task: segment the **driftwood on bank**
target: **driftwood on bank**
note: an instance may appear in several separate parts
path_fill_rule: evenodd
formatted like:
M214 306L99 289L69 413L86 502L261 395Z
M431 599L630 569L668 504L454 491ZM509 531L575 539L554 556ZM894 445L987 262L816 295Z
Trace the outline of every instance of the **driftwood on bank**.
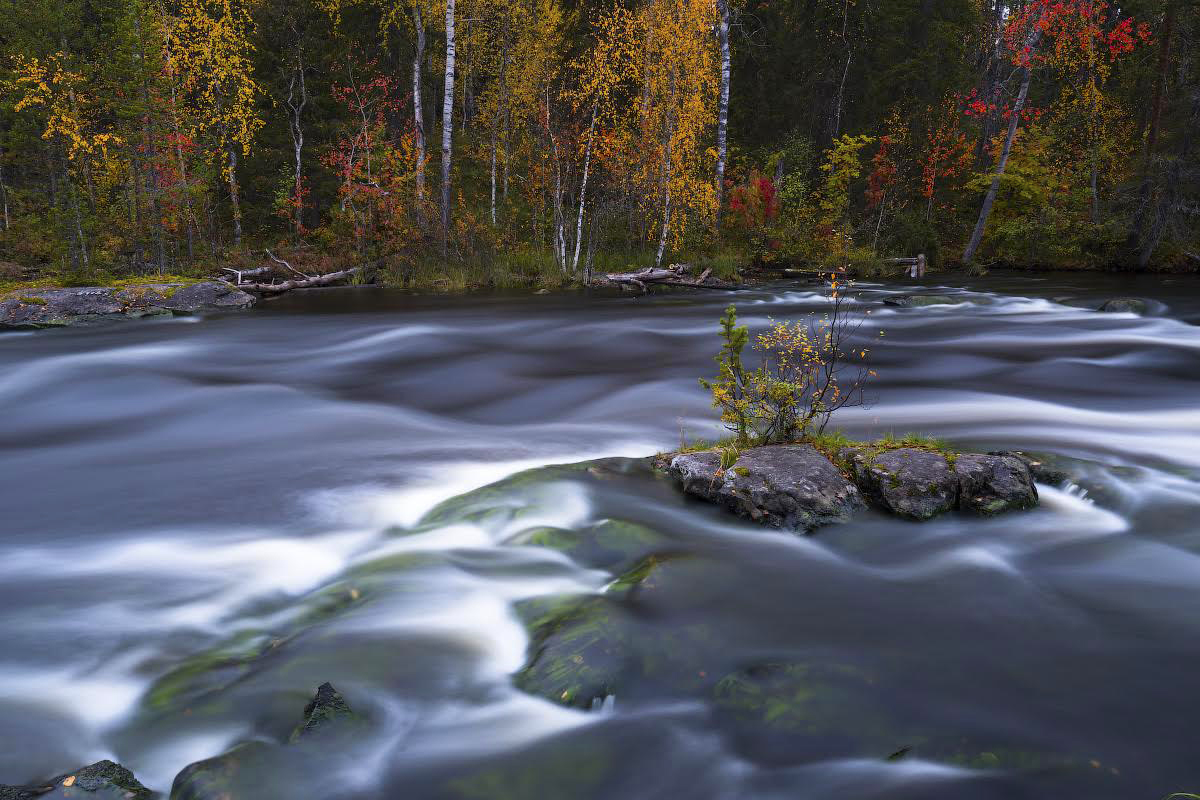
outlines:
M926 270L927 264L925 255L923 253L914 258L895 258L885 259L885 263L891 264L895 264L909 267L909 277L913 278L924 277Z
M649 268L634 272L604 274L604 278L610 283L626 288L635 287L645 292L650 284L727 289L739 288L724 282L711 279L711 269L706 269L697 277L690 276L691 266L686 264L676 264L665 268Z
M253 292L261 294L277 294L297 289L327 286L349 277L363 270L363 266L357 266L349 269L301 279L292 279L278 283L238 283L238 288L244 291Z

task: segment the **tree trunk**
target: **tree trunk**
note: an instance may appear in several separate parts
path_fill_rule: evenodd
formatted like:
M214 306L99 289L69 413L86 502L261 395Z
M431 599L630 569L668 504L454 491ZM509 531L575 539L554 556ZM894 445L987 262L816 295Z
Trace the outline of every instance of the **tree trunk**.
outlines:
M1032 74L1030 62L1041 35L1040 23L1035 21L1025 41L1026 60L1022 68L1022 81L1018 95L1011 112L1009 127L998 164L990 186L986 195L976 224L963 256L963 263L971 263L981 243L988 219L995 201L1017 131L1021 112L1027 99Z
M1150 125L1143 153L1142 178L1139 190L1139 198L1133 222L1127 240L1127 247L1131 252L1146 251L1142 246L1149 214L1150 197L1152 188L1152 168L1154 152L1158 139L1164 102L1165 89L1170 67L1170 50L1174 24L1176 4L1173 0L1166 0L1166 7L1163 28L1160 38L1160 46L1155 87L1151 106ZM1144 261L1139 256L1139 262Z
M589 127L588 140L585 152L585 160L581 183L574 249L571 268L572 275L577 273L582 238L587 186L589 177L590 159L593 141L594 130L598 109L598 104L594 104L592 117Z
M493 121L491 133L491 141L490 188L490 213L491 223L494 228L497 224L497 210L496 206L497 190L497 137L496 122Z
M197 226L193 209L182 145L182 137L177 110L177 102L175 78L173 68L168 68L168 75L170 94L171 120L174 134L175 144L174 148L187 215L186 222L186 237L187 257L190 265L194 260L194 231ZM168 65L172 62L168 39L166 54L166 61Z
M299 241L303 233L303 189L302 150L304 143L304 134L302 124L302 114L308 100L302 50L297 46L297 62L289 84L289 92L286 100L289 110L289 119L294 151L294 180L292 205L294 237ZM296 94L296 86L298 80L299 98L297 103Z
M230 192L234 238L234 248L240 247L242 239L242 217L239 196L239 189L236 172L238 160L236 142L231 141L228 145L228 165L229 171L228 180Z
M447 256L450 219L450 191L453 125L454 71L456 51L454 26L455 20L455 0L446 0L446 49L442 127L441 200L442 245L443 257Z
M847 80L852 56L852 50L847 36L848 30L848 10L849 0L844 0L842 37L846 50L846 58L843 73L836 97L834 123L833 127L832 138L836 138L840 131L840 124L843 107L845 85Z
M414 24L416 31L416 43L413 61L413 105L416 157L416 173L415 180L417 201L423 201L425 193L426 142L422 100L422 73L425 44L425 28L419 4L414 4Z
M715 181L717 208L715 226L719 232L722 218L727 147L727 134L731 76L731 61L729 36L730 20L729 0L717 0L720 17L718 32L721 58L720 96L718 114L717 145L717 159Z

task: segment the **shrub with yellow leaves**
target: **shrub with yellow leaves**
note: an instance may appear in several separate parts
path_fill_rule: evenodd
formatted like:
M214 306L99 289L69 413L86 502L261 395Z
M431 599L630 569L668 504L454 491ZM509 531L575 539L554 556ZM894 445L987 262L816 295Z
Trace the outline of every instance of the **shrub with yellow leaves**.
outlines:
M721 420L740 444L766 444L796 441L808 435L822 433L835 412L845 407L867 405L866 384L876 373L866 365L870 349L860 345L855 338L866 317L847 308L846 279L841 271L827 274L828 311L822 316L788 323L772 320L769 329L755 337L753 347L761 355L758 368L747 371L742 362L742 352L750 339L747 327L737 325L736 306L730 304L721 320L720 336L725 341L716 359L720 370L716 379L699 381L712 394L714 407L721 409Z

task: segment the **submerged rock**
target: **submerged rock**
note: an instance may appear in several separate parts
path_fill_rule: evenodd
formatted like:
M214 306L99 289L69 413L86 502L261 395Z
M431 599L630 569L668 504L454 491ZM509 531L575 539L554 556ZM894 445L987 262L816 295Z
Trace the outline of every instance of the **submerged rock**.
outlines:
M68 798L95 798L99 800L150 800L158 795L141 784L130 770L111 760L102 760L69 773L63 774L41 785L24 787L0 786L0 800L64 800Z
M719 451L707 451L677 455L670 459L668 470L682 481L684 491L722 505L739 515L770 526L792 530L810 531L822 525L846 521L863 503L859 490L827 459L811 445L780 445L759 447L743 451L731 469L721 470Z
M942 453L915 448L899 448L876 453L870 450L849 450L844 452L859 488L873 504L896 515L915 520L925 520L955 508L958 498L959 481Z
M291 794L285 788L264 786L264 778L296 758L292 753L299 749L303 755L303 744L294 747L285 747L261 741L252 741L239 744L221 755L190 764L177 775L172 785L170 800L271 800ZM304 709L304 719L291 735L288 744L305 743L329 733L350 730L345 724L361 720L330 682L322 684Z
M526 665L513 676L518 689L562 705L585 709L600 707L613 695L621 702L637 698L692 694L710 685L725 654L725 646L697 609L717 607L730 592L738 591L743 576L725 565L708 560L668 554L650 556L619 577L601 595L573 595L537 598L519 603L516 609L531 636ZM657 622L667 614L686 620L666 628Z
M254 786L262 783L269 773L273 746L263 742L248 742L236 746L222 755L194 763L184 768L174 779L170 794L170 800L240 800L263 795L254 793Z
M939 294L929 294L927 295L899 295L888 297L883 300L883 304L900 307L921 307L935 305L946 305L970 302L965 298Z
M229 285L215 280L190 284L172 283L151 283L127 288L99 287L28 289L11 292L0 298L0 327L35 328L59 327L105 320L242 308L253 305L255 297Z
M1102 303L1097 310L1103 312L1144 314L1148 308L1148 304L1143 300L1136 298L1112 298Z

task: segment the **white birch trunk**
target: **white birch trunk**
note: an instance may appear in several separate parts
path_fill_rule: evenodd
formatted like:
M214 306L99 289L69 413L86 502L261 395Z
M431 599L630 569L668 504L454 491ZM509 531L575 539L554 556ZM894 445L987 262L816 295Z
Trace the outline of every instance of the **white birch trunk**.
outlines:
M594 105L592 117L589 127L588 140L585 152L585 160L581 183L573 257L571 267L572 274L577 273L581 245L586 199L586 193L589 176L590 160L595 124L599 105Z
M416 171L415 180L417 201L424 200L425 188L426 143L422 100L422 73L425 44L425 29L419 2L413 6L413 16L416 33L416 44L413 62L413 105L416 157Z
M717 144L717 159L715 181L717 208L716 209L716 227L719 231L722 219L724 179L727 153L727 134L731 76L731 61L729 36L730 20L729 0L717 0L720 14L720 20L718 32L721 55L720 97L718 115Z
M450 191L453 125L454 73L456 52L455 33L455 0L446 0L446 49L442 128L442 159L441 212L443 256L447 253L449 227L450 223Z

